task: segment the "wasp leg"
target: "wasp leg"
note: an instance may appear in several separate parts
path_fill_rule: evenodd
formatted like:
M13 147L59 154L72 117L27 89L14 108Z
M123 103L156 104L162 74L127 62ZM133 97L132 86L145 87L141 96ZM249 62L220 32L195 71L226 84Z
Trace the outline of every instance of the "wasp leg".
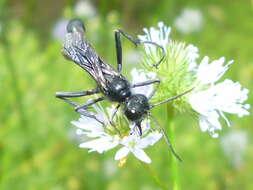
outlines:
M119 130L113 122L113 120L118 110L121 105L119 104L118 104L113 111L112 116L109 122L111 122L109 123L113 126L120 136L121 136L120 130Z
M131 86L131 88L134 88L148 85L155 83L160 83L160 80L158 79L150 79L152 80L148 80L143 82L136 83Z
M112 116L110 120L111 125L112 123L114 118L118 110L121 105L119 104L118 104L113 111Z
M116 47L117 63L117 70L120 74L122 70L122 49L120 36L120 32L118 31L116 31L115 34L115 43Z
M71 100L63 97L60 98L62 99L66 102L73 106L74 106L75 110L76 111L82 115L84 115L84 116L92 118L99 122L99 123L104 124L103 122L99 120L96 116L87 110L85 109L90 106L91 106L91 105L103 100L105 98L103 97L97 98L92 100L85 104L78 104Z
M84 116L87 117L94 119L98 122L102 124L103 125L105 125L105 123L97 118L96 116L85 109L79 109L78 112L79 113Z
M162 51L162 57L156 64L152 64L152 66L156 67L157 69L158 67L163 60L164 60L166 53L163 47L160 45L154 42L150 41L143 41L140 43L146 44L144 43L154 45L161 49Z
M120 74L122 70L122 52L121 39L120 34L122 35L133 43L137 46L137 45L142 43L141 42L138 38L133 37L130 35L126 33L121 30L117 30L116 32L115 30L115 43L116 47L117 61L117 70Z
M68 98L75 97L79 97L83 96L92 95L98 93L99 93L98 89L93 89L85 91L71 92L56 92L56 97L59 98L65 98L70 97Z
M160 80L158 79L151 79L153 80L148 80L144 82L137 83L132 85L132 88L143 86L149 85L152 84L157 83L157 85L151 93L152 94L149 94L147 98L150 99L152 99L150 98L154 95L160 84Z
M172 101L188 93L194 89L195 88L191 88L191 89L184 92L180 94L170 98L164 100L158 103L151 105L150 104L150 109L151 109L156 106L166 103L170 101Z
M96 103L105 99L104 97L101 97L93 99L89 101L87 101L89 102L85 104L81 104L75 107L75 109L77 112L81 109L85 109L90 106Z
M150 41L141 41L141 40L130 35L121 30L117 30L115 33L116 50L117 52L117 59L118 67L117 65L118 72L121 72L122 68L122 50L121 43L120 34L122 35L136 45L136 46L140 44L149 44L154 45L161 49L162 51L163 56L162 57L156 64L152 64L153 66L158 67L161 62L162 62L165 57L166 54L164 48L160 45L154 42Z

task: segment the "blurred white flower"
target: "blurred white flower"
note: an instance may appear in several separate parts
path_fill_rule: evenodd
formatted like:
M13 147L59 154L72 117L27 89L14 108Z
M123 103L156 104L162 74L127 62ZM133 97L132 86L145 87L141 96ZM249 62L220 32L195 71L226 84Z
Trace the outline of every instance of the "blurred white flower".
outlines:
M85 136L90 138L91 140L80 144L81 149L82 148L86 148L90 149L89 152L98 151L96 152L102 153L117 146L119 144L120 140L120 139L119 135L114 135L108 134L105 130L105 126L99 122L92 118L81 116L81 118L77 121L72 121L71 123L77 127L79 127L78 128L76 132L78 135L85 135ZM93 106L96 111L95 116L101 121L106 124L110 123L109 122L109 119L105 112L102 108L97 106Z
M236 131L232 131L225 135L221 137L221 145L226 157L230 160L232 165L236 168L239 169L241 166L243 162L243 157L248 144L248 137L247 133L243 131L238 130Z
M150 133L146 136L145 137L141 137L135 133L129 136L124 137L121 142L121 143L124 147L117 151L116 155L115 156L115 160L119 160L125 158L131 151L135 157L142 161L146 163L151 163L151 159L148 156L144 151L143 149L147 148L149 146L153 146L162 136L162 134L160 133L155 131Z
M97 12L96 9L89 0L78 0L76 4L74 9L74 13L75 13L77 17L82 17L91 18L95 16L96 16Z
M129 64L130 65L132 64L134 66L140 63L142 57L141 56L141 55L140 51L132 50L129 51L125 53L127 54L123 57L125 63Z
M174 23L177 30L184 34L188 34L194 32L198 32L202 28L203 22L203 17L202 12L198 9L188 8L184 8L179 16L175 19Z
M110 178L114 176L117 172L118 168L115 163L116 161L111 159L111 158L109 159L105 159L103 162L103 173L106 177Z
M131 70L132 82L133 84L141 82L144 82L148 80L155 79L156 75L156 73L152 72L145 72L141 70L138 70L134 68L134 69ZM132 91L135 94L142 94L148 97L153 91L153 89L154 89L152 84L148 85L147 85L139 87L133 88Z
M148 28L150 29L144 28L143 30L145 34L143 35L138 35L138 38L142 41L151 41L156 43L166 49L167 45L168 44L170 39L169 37L171 30L171 28L166 26L163 22L159 22L158 25L159 28L157 29L153 27ZM157 47L151 44L144 44L145 50L148 55L152 55L153 56L157 54Z
M52 36L57 40L63 40L67 32L66 29L66 27L69 21L68 19L61 19L57 21L54 26L52 32Z
M196 75L201 86L207 88L204 90L197 91L190 96L189 101L193 109L199 113L199 120L200 126L202 131L208 131L214 137L219 137L215 130L220 130L222 129L221 125L219 121L220 116L225 120L228 126L230 126L230 124L224 113L225 112L238 115L240 117L247 115L249 115L248 109L250 108L250 104L242 104L247 100L248 96L248 89L243 89L238 82L234 82L228 79L220 83L216 83L222 76L227 70L232 61L229 61L224 67L223 64L225 59L221 58L212 62L208 65L208 57L205 57L202 61L198 67Z

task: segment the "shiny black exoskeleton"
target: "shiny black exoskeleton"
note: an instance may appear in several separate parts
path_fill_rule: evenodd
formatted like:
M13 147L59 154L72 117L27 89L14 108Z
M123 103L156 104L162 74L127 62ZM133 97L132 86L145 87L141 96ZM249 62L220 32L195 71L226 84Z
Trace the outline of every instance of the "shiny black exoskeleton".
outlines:
M126 116L129 120L134 121L141 121L148 112L149 108L148 98L145 96L141 94L135 94L131 96L126 100L124 109L123 109Z
M103 124L96 116L87 110L88 107L100 101L107 99L114 102L119 102L114 112L112 115L114 116L119 107L123 106L123 111L128 120L136 124L139 130L140 136L142 133L141 122L149 112L150 109L157 105L171 101L187 93L188 91L174 97L165 100L159 103L153 105L149 105L149 101L154 94L156 89L149 95L135 94L131 93L131 89L142 86L150 85L154 83L160 83L160 79L149 80L134 84L130 84L126 78L121 74L122 66L122 58L121 35L132 41L136 45L146 43L152 44L160 48L164 54L164 49L159 45L150 41L141 41L137 38L131 36L120 30L115 31L115 37L117 57L117 71L112 67L104 62L97 54L96 52L86 39L84 35L85 27L81 20L77 19L72 19L67 26L67 33L64 42L62 52L67 59L71 60L90 74L90 76L97 82L97 88L85 91L73 92L57 92L55 96L64 100L75 107L75 110L84 115L95 119L99 122ZM69 99L70 98L92 95L102 93L102 96L91 100L84 104L78 104ZM157 64L153 65L157 67L163 59L164 55L163 56ZM169 145L173 152L177 157L170 144Z
M107 99L111 101L119 103L116 110L122 105L126 117L137 125L141 133L141 121L145 116L147 114L150 107L148 101L151 97L147 97L141 94L132 94L131 89L142 86L160 82L158 79L150 80L135 84L130 84L126 78L121 74L122 66L122 50L121 46L120 35L124 36L137 45L140 43L139 39L132 37L120 30L116 31L115 34L118 66L116 71L109 65L104 62L97 54L93 48L85 38L84 34L85 30L84 24L78 19L72 19L67 26L67 34L64 43L62 52L64 56L73 61L79 66L86 70L95 80L97 84L97 88L92 90L77 92L57 92L56 96L75 106L76 110L89 117L95 118L99 121L92 113L88 112L86 108L95 103ZM72 97L77 97L95 94L102 92L103 96L92 100L85 104L79 105L68 99Z
M119 77L115 77L112 81L108 83L107 88L107 90L105 94L108 99L115 102L124 102L126 99L127 98L131 96L131 87L128 81L124 79Z

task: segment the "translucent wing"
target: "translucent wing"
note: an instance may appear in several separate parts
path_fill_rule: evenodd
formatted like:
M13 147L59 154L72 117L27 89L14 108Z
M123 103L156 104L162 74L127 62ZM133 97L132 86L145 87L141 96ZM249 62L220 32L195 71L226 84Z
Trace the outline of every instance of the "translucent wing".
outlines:
M109 65L104 62L97 54L93 48L87 41L84 37L83 33L82 32L74 31L75 32L68 33L66 34L65 39L63 45L62 54L68 59L73 61L78 65L88 72L97 82L97 84L101 86L102 88L106 88L106 83L107 83L106 79L109 78L104 76L105 75L113 77L116 76L122 76L117 72Z

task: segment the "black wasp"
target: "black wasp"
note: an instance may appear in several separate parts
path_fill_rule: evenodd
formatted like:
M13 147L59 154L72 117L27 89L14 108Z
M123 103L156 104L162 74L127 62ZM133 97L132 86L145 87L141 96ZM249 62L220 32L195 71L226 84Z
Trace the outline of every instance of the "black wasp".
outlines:
M118 103L113 114L114 117L119 107L123 106L123 111L128 120L134 123L138 128L140 135L142 134L141 121L150 113L149 110L155 106L171 101L187 93L188 91L176 96L150 106L149 101L154 94L156 89L148 96L141 94L133 94L131 91L132 88L149 85L156 83L158 88L160 80L158 79L149 80L131 85L126 78L121 74L122 68L122 58L121 35L125 37L136 45L146 43L155 45L161 49L163 53L163 56L159 62L153 65L158 66L164 58L164 49L156 43L149 41L141 41L137 38L131 36L120 30L115 31L115 36L117 59L117 70L116 70L102 60L97 54L93 48L86 39L84 35L85 31L85 27L81 20L77 19L72 19L67 26L67 32L62 52L65 57L75 62L79 66L89 73L93 77L97 84L97 88L85 91L73 92L57 92L55 96L64 100L75 107L75 110L85 116L93 118L103 124L97 117L86 109L93 104L106 99ZM85 96L96 94L101 93L102 96L91 100L85 104L78 104L70 100L69 98ZM166 141L169 145L173 153L178 157L175 153L170 144L167 137L165 136Z

